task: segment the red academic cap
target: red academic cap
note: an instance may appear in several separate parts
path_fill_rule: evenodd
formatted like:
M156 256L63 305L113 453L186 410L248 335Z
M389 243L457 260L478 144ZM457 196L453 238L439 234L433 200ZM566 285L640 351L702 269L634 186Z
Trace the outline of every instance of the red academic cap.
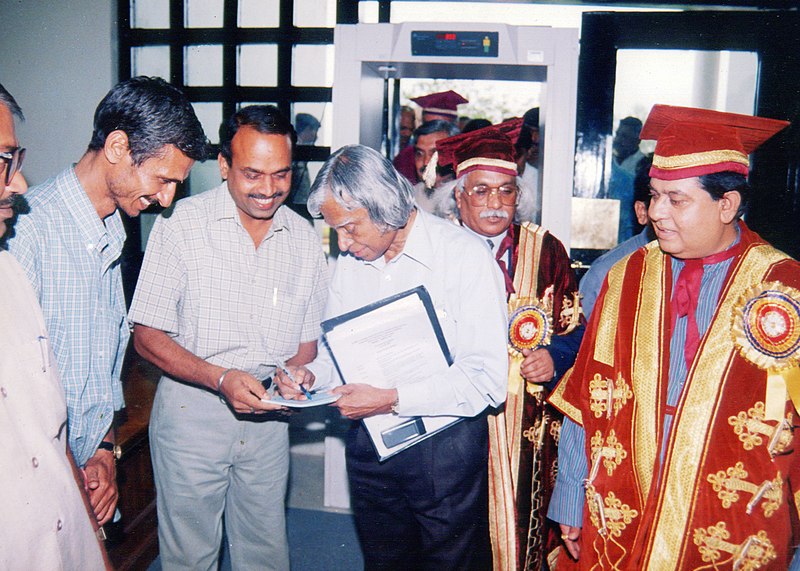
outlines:
M458 115L457 110L458 105L470 102L455 91L449 90L450 91L440 92L418 97L410 99L422 107L423 111L432 113L448 115L455 117Z
M664 180L675 180L726 171L736 172L746 176L749 171L748 155L775 134L790 124L786 121L703 109L670 106L656 104L652 109L641 131L640 139L656 139L656 144L650 176Z
M474 170L487 170L516 176L518 173L514 145L518 137L523 122L522 118L514 118L501 123L466 133L462 133L436 142L437 157L436 161L430 160L429 169L433 169L437 166L444 167L452 165L457 177L461 176Z

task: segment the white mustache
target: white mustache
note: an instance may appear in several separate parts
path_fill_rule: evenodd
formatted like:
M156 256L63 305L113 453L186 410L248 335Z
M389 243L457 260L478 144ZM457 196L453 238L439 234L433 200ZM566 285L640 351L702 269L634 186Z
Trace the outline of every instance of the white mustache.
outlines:
M508 218L509 216L507 212L503 210L493 210L484 210L480 212L479 217L480 219L492 217Z

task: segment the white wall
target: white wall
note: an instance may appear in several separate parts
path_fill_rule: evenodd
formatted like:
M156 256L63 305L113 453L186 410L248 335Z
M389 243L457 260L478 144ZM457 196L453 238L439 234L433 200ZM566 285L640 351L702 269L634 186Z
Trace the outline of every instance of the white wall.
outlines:
M36 184L44 181L81 157L91 137L94 108L117 80L116 5L115 0L0 0L0 81L18 101L26 115L26 122L19 127L20 144L28 149L23 170L30 184Z

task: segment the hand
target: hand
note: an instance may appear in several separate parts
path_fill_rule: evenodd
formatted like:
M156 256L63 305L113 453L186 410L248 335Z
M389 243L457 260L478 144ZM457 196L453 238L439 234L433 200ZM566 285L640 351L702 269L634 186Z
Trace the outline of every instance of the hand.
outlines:
M523 379L529 382L538 383L545 383L550 381L554 378L555 372L555 366L552 358L548 350L544 348L539 348L534 350L527 349L523 349L522 352L524 358L520 368Z
M397 389L380 389L367 384L348 384L334 388L331 393L343 395L332 404L338 408L341 414L350 419L357 420L374 415L390 413L393 405L397 399Z
M300 384L308 390L312 387L315 381L315 377L313 373L304 367L294 367L287 364L287 368L294 378L294 382L280 369L276 370L275 382L279 392L284 399L291 400L302 400L307 398L300 389Z
M87 462L83 470L84 487L89 497L91 507L100 526L108 522L113 517L118 498L118 491L116 481L115 460L112 451L98 449L95 453Z
M259 413L284 409L279 405L268 403L269 396L262 383L250 374L240 370L231 370L226 375L220 391L232 408L238 413L247 414Z
M580 544L580 540L581 528L560 524L560 527L564 544L572 558L577 561L579 559L581 547Z

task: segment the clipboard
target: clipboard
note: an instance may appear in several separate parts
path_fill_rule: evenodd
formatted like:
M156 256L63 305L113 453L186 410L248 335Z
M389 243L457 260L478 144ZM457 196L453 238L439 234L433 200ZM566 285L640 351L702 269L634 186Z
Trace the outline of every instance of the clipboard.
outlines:
M322 322L323 336L341 378L346 384L349 377L383 388L393 388L401 385L412 377L415 382L420 380L420 376L433 380L449 368L453 361L429 293L424 286L419 286ZM408 417L386 414L362 419L380 461L385 460L459 422L464 417L442 416L422 416Z

